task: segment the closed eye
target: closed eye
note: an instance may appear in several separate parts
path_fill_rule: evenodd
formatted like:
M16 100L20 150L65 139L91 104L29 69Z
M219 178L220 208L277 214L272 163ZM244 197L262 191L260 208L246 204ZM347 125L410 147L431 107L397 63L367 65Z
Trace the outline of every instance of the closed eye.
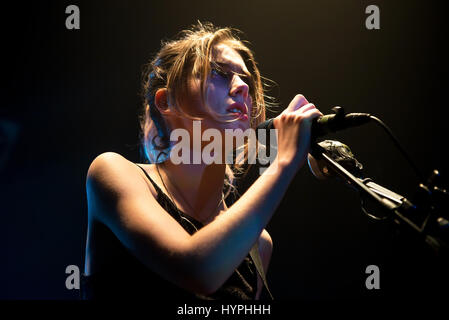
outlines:
M218 77L224 80L229 81L231 81L230 80L234 74L239 76L249 87L250 92L251 96L254 92L254 88L253 85L252 76L247 74L237 72L232 70L228 71L224 70L223 67L216 62L211 62L211 76L214 77ZM226 64L225 67L227 69Z
M213 66L211 69L211 75L214 76L218 76L224 78L228 80L232 77L233 74L238 75L245 83L249 85L250 83L250 77L247 75L232 71L228 72L217 66Z
M218 76L227 79L229 79L230 74L226 72L220 68L214 67L211 70L212 77L213 76Z
M247 85L250 85L250 77L248 75L244 74L242 74L234 72L234 74L238 75Z

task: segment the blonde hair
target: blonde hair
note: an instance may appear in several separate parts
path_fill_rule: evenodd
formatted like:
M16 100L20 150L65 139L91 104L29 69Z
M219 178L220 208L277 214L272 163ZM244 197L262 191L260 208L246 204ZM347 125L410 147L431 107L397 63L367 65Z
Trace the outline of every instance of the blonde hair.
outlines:
M142 134L141 140L143 149L143 154L146 161L152 163L159 163L168 159L170 150L169 130L163 117L155 105L155 94L159 88L167 88L168 98L175 113L194 119L191 115L186 114L180 107L182 98L187 93L188 81L193 74L200 78L200 89L203 101L205 101L206 89L206 83L211 69L210 65L215 44L223 43L235 50L240 54L251 76L248 83L249 90L253 103L250 119L250 126L254 129L265 120L265 111L268 104L266 98L272 99L265 95L261 76L252 52L238 36L240 30L229 28L219 28L210 23L203 23L199 22L188 29L181 31L175 40L162 41L160 50L150 62L146 64L143 74L143 82L142 91L144 111L140 118ZM241 172L241 165L234 165L232 169L227 165L227 177L231 183L234 176L233 172ZM207 111L214 117L218 117L211 109ZM245 160L247 152L245 147Z

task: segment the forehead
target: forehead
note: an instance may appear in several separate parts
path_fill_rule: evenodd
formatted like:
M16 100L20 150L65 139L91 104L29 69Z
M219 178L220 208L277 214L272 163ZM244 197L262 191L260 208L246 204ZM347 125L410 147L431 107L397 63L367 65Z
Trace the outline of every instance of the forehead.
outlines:
M223 43L220 43L215 46L213 51L212 56L213 61L223 64L230 65L228 66L237 71L242 71L247 72L247 69L242 57L237 51L228 45Z

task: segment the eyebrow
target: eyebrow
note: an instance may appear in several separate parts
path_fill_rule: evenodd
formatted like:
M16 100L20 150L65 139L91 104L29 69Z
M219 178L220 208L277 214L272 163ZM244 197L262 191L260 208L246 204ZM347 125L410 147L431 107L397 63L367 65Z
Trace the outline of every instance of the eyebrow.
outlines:
M232 70L238 69L238 73L243 74L249 77L253 76L247 71L243 71L239 66L235 66L232 64L223 62L213 61L212 60L212 64L215 64L222 68L226 68Z

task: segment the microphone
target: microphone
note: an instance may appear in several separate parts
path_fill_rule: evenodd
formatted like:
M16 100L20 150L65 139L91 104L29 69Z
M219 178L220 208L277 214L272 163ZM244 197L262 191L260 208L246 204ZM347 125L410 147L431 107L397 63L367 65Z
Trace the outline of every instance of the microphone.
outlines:
M367 123L371 120L371 115L367 113L351 113L345 114L343 107L335 107L331 109L335 114L324 115L324 116L314 119L312 123L311 133L312 139L324 136L331 132L334 132L346 129L348 128L360 126ZM258 125L257 129L264 129L268 130L274 128L273 123L273 119L270 119Z
M331 110L333 110L335 114L324 115L324 116L314 119L312 126L312 138L315 138L327 135L329 133L338 131L343 130L348 128L360 126L367 123L371 120L371 115L367 113L351 113L345 114L343 108L339 107L335 107Z

